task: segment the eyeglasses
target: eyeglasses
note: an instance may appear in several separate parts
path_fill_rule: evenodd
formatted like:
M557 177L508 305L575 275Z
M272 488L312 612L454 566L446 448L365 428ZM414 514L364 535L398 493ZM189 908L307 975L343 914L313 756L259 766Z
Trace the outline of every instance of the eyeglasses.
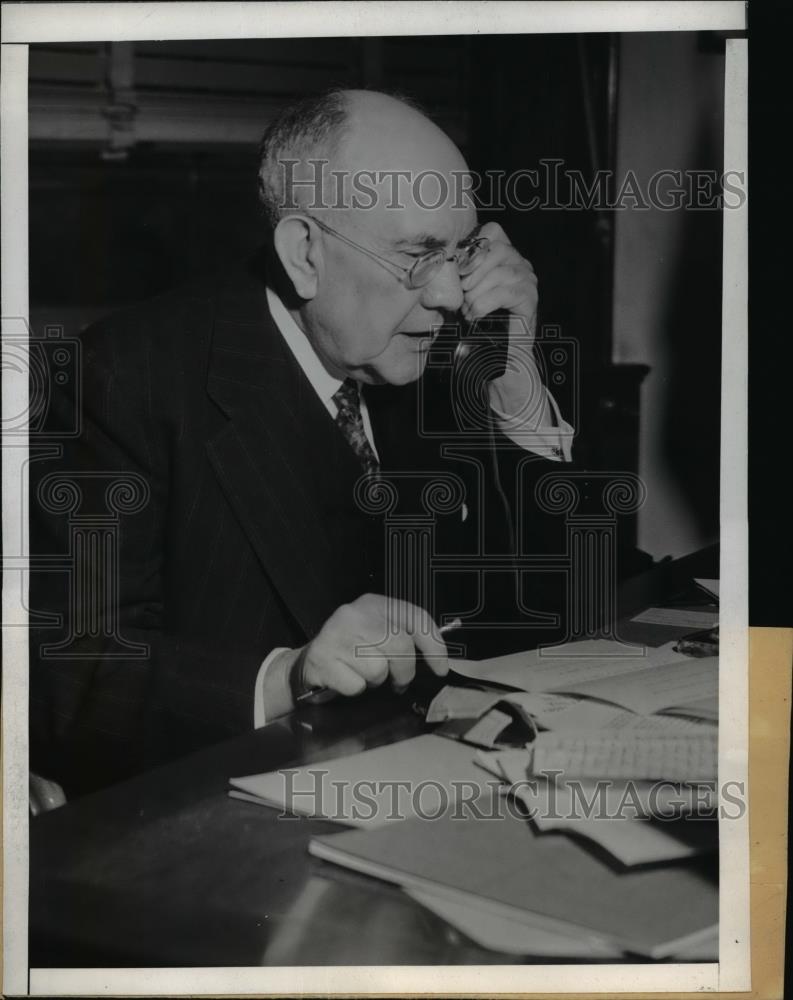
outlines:
M461 277L471 273L487 253L489 242L487 237L470 237L458 246L450 257L444 249L432 250L418 257L410 267L405 267L376 253L370 249L354 241L314 216L306 214L322 230L368 256L387 269L393 268L400 272L407 287L411 289L418 289L430 283L447 262L454 262Z

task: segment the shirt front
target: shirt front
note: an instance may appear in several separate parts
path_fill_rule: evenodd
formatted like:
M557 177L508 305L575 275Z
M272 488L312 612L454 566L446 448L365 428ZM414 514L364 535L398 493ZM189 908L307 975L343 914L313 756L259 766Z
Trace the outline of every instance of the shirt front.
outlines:
M332 419L336 419L338 409L333 397L342 385L342 380L328 372L306 335L300 328L279 297L269 286L266 291L268 305L272 318L306 377L322 402ZM359 393L360 411L366 436L377 457L379 458L373 432L368 409L364 395Z

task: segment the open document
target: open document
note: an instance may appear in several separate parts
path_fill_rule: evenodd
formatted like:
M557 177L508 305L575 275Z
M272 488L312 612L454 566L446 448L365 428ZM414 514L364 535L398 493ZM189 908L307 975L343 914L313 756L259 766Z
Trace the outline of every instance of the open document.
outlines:
M531 693L572 694L607 702L643 715L669 711L680 712L694 702L699 711L714 717L718 688L718 657L695 658L676 652L671 643L658 648L631 647L605 640L590 640L478 661L455 660L452 669L457 675L481 682L501 684Z

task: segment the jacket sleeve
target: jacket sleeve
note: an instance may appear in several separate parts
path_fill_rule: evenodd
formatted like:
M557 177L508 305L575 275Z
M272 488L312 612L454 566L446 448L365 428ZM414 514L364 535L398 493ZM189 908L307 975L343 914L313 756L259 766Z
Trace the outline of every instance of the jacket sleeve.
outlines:
M227 653L194 647L187 637L169 634L165 600L169 491L182 408L155 335L138 313L131 319L122 314L89 330L83 338L79 377L64 387L54 384L49 404L47 441L32 440L29 485L31 557L30 606L30 724L32 769L61 782L68 794L90 790L241 728L250 718L256 662L239 665L240 676L251 674L250 691L201 683L229 659ZM56 436L73 425L76 413L78 434Z
M125 391L121 353L115 349L113 331L100 325L85 336L75 377L62 389L53 380L47 427L54 434L55 450L44 445L38 458L34 440L30 467L31 609L30 681L31 765L72 788L93 775L99 780L128 773L139 765L141 723L162 627L161 585L164 489L164 456L152 432L151 397L142 384L134 396Z

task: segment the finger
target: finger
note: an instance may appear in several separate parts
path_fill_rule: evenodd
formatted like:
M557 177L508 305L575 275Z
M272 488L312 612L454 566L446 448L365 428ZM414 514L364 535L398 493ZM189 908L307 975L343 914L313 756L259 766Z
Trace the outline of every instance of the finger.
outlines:
M491 270L478 281L475 286L463 290L467 299L471 300L497 286L519 289L527 296L531 294L536 294L537 283L536 278L532 273L508 263L504 263Z
M413 640L402 628L398 623L399 632L389 635L388 640L379 647L388 659L388 667L393 688L398 691L404 690L410 683L415 675L416 649Z
M505 263L513 260L517 262L521 260L519 254L511 247L502 243L490 243L487 252L470 273L462 276L460 280L460 284L464 291L473 289L484 277L496 268L501 266Z
M318 684L346 696L353 696L361 694L367 687L364 677L338 656L313 664L311 676L318 678Z
M389 655L389 669L393 686L396 691L404 690L411 682L415 675L416 662L415 647L411 639L407 639L404 650Z
M390 669L388 654L383 643L372 644L371 639L367 642L362 637L355 647L354 652L348 663L364 680L368 687L378 687L388 678Z
M528 296L524 296L508 287L499 286L464 303L460 313L466 321L471 323L493 314L516 313L524 317L525 321L522 331L516 329L514 334L516 338L520 335L533 338L532 320L536 312L537 306L537 301Z
M427 611L406 601L394 601L392 612L397 615L400 625L411 638L417 648L433 671L440 676L445 676L449 669L447 649L438 628Z
M482 318L497 310L509 310L513 305L512 300L518 298L514 294L510 294L502 287L498 287L486 293L467 305L463 310L464 316L470 320Z
M491 221L484 224L478 231L477 236L488 238L492 241L499 241L511 246L511 243L504 229L496 222Z

